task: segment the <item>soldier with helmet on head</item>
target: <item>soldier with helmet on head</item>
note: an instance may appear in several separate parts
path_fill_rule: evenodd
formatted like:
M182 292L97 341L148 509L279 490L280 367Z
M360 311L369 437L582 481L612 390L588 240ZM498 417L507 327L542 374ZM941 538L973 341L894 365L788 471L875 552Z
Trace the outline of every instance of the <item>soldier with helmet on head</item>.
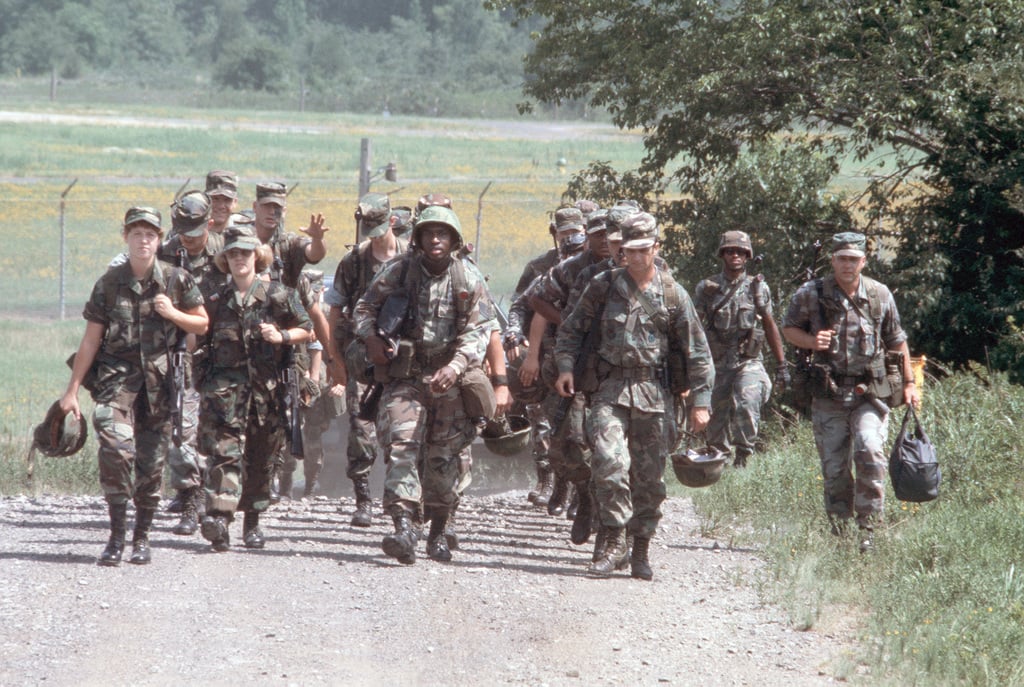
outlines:
M559 330L555 353L559 373L555 389L565 398L581 392L589 394L590 409L586 425L592 448L592 474L601 527L598 537L601 547L587 571L603 577L630 564L632 577L651 581L653 572L648 559L649 546L661 517L660 507L667 493L663 478L667 457L676 440L675 407L682 392L690 391L689 430L699 432L706 426L714 370L703 331L687 292L655 264L659 236L654 216L641 212L624 221L622 227L627 266L606 271L595 277ZM589 334L599 340L588 347L587 374L576 379L577 359ZM627 533L633 537L632 555L627 544Z
M354 317L356 304L366 291L370 283L389 261L408 252L408 242L395 236L393 229L399 218L393 213L388 195L377 193L367 193L360 199L355 212L355 219L361 241L348 252L339 262L331 289L326 292L324 300L329 307L328 320L335 346L333 354L340 361L344 360L349 346L355 338ZM372 498L369 485L369 476L378 451L375 419L361 419L358 412L360 400L367 390L367 384L360 380L359 369L346 370L346 401L349 424L346 476L352 481L356 502L356 509L351 519L351 526L370 527L372 523ZM366 360L351 360L350 365L366 367Z
M148 535L160 497L164 458L170 438L171 426L168 374L171 353L186 334L205 334L209 321L198 286L187 272L156 259L163 230L160 213L151 207L131 207L125 214L122 234L128 250L126 261L111 268L97 281L83 312L88 324L74 359L69 384L59 403L62 411L81 418L78 396L81 385L90 390L95 404L93 422L99 444L99 474L110 517L110 538L98 561L100 565L115 566L121 563L126 535L127 503L133 500L136 511L130 563L147 564L151 559Z
M365 343L368 359L383 371L385 379L376 429L387 454L384 505L394 521L394 531L382 540L382 551L406 565L415 563L416 540L411 519L421 500L430 519L426 554L435 561L451 561L451 552L443 534L450 510L458 504L459 453L476 438L477 429L464 404L461 385L468 371L481 365L491 327L484 282L456 256L464 241L456 212L441 206L430 206L421 211L413 232L412 251L388 263L356 305L355 332ZM383 314L398 312L397 323L384 321ZM397 329L396 341L383 327ZM422 464L422 479L417 467Z
M226 276L215 267L214 260L223 245L222 235L210 233L211 217L211 203L206 193L193 189L180 195L171 206L171 218L174 235L160 246L159 258L189 272L204 296L225 284ZM186 536L194 534L198 528L199 519L205 511L205 495L202 488L206 461L196 448L196 436L200 397L188 375L182 410L182 430L181 445L170 448L167 457L172 487L178 492L166 511L181 513L180 521L171 529L174 534Z
M717 254L723 263L723 271L698 283L695 292L694 304L700 316L714 360L716 372L711 415L707 430L708 445L727 456L735 443L734 467L745 467L755 450L762 406L768 401L772 387L763 363L763 348L766 343L776 361L776 383L780 391L785 387L788 377L781 335L773 317L770 290L762 275L749 275L746 270L747 263L754 258L750 237L747 232L735 230L722 233Z

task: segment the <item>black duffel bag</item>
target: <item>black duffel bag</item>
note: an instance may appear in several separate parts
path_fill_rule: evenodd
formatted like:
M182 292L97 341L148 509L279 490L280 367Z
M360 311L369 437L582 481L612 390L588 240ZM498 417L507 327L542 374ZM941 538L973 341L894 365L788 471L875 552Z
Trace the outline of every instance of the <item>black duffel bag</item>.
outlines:
M905 414L902 426L892 448L889 459L889 471L896 498L908 502L927 502L937 498L942 477L936 454L935 448L926 435L921 426L913 406L909 406ZM914 422L914 431L908 434L908 423L912 417Z

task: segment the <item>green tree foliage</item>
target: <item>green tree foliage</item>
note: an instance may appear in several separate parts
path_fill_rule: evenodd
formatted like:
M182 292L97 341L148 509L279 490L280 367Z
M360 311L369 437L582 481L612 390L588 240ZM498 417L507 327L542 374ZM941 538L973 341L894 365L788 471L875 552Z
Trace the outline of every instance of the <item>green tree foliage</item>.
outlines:
M868 168L871 186L855 207L858 222L895 254L888 273L916 347L955 363L974 358L1009 334L1006 317L1022 315L1021 250L1024 245L1024 216L1007 202L1006 193L1021 178L1024 145L1024 91L1020 67L1024 50L1024 4L1012 0L935 2L931 0L805 3L799 0L716 2L704 0L494 0L490 5L543 23L527 61L527 95L545 104L581 99L610 111L619 126L643 128L648 154L640 172L662 185L675 181L684 195L705 188L752 146L771 140L803 140L832 165L856 163Z

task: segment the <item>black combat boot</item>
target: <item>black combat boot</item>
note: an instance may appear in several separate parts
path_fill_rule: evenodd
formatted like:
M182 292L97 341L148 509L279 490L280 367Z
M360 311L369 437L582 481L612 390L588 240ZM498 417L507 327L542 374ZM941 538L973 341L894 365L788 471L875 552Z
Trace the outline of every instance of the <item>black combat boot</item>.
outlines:
M402 564L411 565L415 563L416 557L416 537L412 529L410 514L399 506L394 506L391 511L395 532L385 536L382 541L382 550L389 556L395 558Z
M642 537L634 537L630 559L631 567L631 577L648 581L653 580L653 572L650 566L648 558L648 551L650 542L650 538Z
M623 569L628 563L628 549L624 527L607 527L607 537L601 557L587 568L589 573L596 576L607 576L616 570Z
M106 547L98 560L98 564L104 566L119 566L122 558L126 534L126 524L127 502L115 504L108 504L108 509L110 521L110 536Z
M246 548L255 549L262 549L265 545L265 538L259 526L260 513L257 511L245 511L243 522L243 543Z
M570 483L562 477L556 476L554 482L554 489L547 503L547 511L549 515L555 516L559 516L564 513L568 500Z
M747 449L737 448L735 457L733 463L733 467L738 468L745 468L748 464L748 460L753 456L753 451Z
M350 524L356 527L370 527L372 524L372 499L367 477L358 477L353 480L353 485L356 501L356 509L352 516Z
M444 508L435 507L431 509L431 524L427 541L427 555L433 560L441 562L446 562L451 561L452 557L444 532L449 516L449 510Z
M457 531L456 516L456 512L458 508L458 503L453 507L449 511L447 522L444 529L444 536L449 549L453 551L459 549L459 539Z
M218 552L224 552L229 550L230 546L230 542L229 527L231 520L230 516L218 511L208 511L207 515L202 518L201 525L201 534L206 540L210 541L213 549Z
M597 562L602 557L607 539L608 528L598 521L596 525L595 543L592 555L592 562Z
M153 508L137 508L132 544L132 551L129 562L133 564L143 565L151 563L151 553L148 538L149 531L151 526L155 511Z
M198 508L198 503L200 499L205 500L205 494L202 487L191 487L187 492L184 505L179 522L172 529L173 534L177 535L188 536L192 535L197 531L199 519Z
M538 468L538 491L535 497L532 501L537 507L547 507L554 489L555 480L554 471L550 468Z
M593 503L588 481L576 484L577 508L573 518L570 539L573 544L580 545L585 543L590 539L593 511Z

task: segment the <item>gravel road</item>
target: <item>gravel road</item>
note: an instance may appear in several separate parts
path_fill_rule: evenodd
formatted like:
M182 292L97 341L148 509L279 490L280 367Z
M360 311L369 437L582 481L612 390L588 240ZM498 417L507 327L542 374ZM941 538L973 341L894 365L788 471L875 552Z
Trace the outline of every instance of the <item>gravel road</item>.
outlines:
M421 557L414 566L403 566L384 556L378 546L389 525L379 513L372 528L362 531L348 526L352 500L321 497L278 504L264 520L267 549L213 554L201 538L172 536L173 515L159 512L152 536L153 562L148 566L98 567L95 562L108 537L105 505L96 497L0 497L0 685L161 685L231 683L258 685L827 685L849 649L848 637L793 630L782 611L761 601L752 583L761 565L755 551L731 550L702 537L688 498L668 499L660 533L651 549L655 580L647 584L622 574L609 579L589 579L584 572L590 550L568 542L569 521L549 517L526 502L523 490L494 495L467 498L460 512L461 547L449 565Z

